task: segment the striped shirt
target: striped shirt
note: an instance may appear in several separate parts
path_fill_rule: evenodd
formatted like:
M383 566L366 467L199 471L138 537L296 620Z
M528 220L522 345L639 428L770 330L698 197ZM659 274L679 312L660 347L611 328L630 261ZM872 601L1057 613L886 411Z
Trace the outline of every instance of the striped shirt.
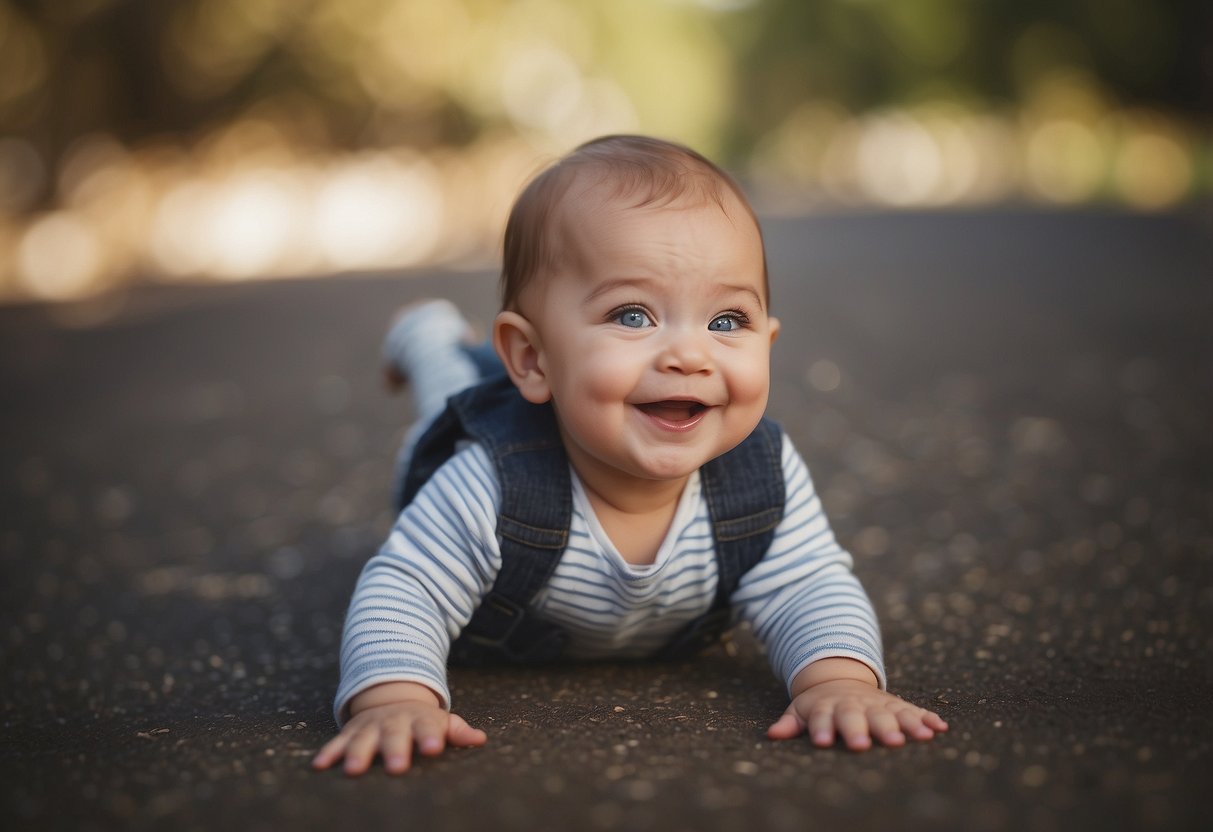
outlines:
M493 584L502 560L495 527L501 492L492 461L481 446L473 443L449 459L402 512L384 545L367 563L358 580L345 623L335 713L340 724L350 699L370 686L391 681L413 681L435 690L449 708L446 661L450 647ZM548 585L535 597L531 610L569 632L567 655L572 659L639 658L651 654L712 604L718 578L709 514L696 471L683 492L670 528L652 564L636 565L625 562L600 525L579 479L573 474L574 506L569 543ZM852 571L852 556L837 544L802 458L785 434L782 443L782 467L786 485L785 512L764 558L743 576L731 599L735 616L750 622L754 633L767 650L773 671L789 685L801 668L823 657L847 657L863 662L886 684L878 624L871 603Z

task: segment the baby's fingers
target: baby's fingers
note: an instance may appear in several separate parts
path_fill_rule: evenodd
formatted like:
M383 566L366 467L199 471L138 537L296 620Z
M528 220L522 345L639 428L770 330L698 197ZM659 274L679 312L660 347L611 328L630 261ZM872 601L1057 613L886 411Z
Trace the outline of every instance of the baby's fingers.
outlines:
M898 747L904 745L906 741L906 737L901 728L897 717L886 710L880 709L870 709L868 715L868 719L872 736L886 746L891 747Z
M417 719L413 724L414 740L419 750L423 755L430 756L440 754L445 747L446 737L445 726L433 719Z
M934 737L936 732L942 732L948 729L947 723L940 718L937 714L917 708L910 707L902 710L897 713L898 720L904 732L908 735L918 740L928 740Z
M392 774L398 774L406 772L411 765L412 738L407 726L402 727L390 727L384 729L381 745L381 752L385 769Z
M839 732L848 748L853 751L866 751L871 747L872 741L870 736L868 719L862 707L856 704L849 704L838 707L835 721Z
M767 734L770 739L777 740L785 740L798 736L805 728L804 723L790 707L777 721L768 728Z
M818 705L811 708L807 721L807 728L810 738L814 745L824 748L832 746L835 741L835 714L833 706L823 705Z
M345 734L340 734L328 742L317 752L312 761L313 768L320 770L327 769L337 760L341 758L350 738Z
M452 745L462 747L480 746L486 742L487 736L483 730L473 728L461 717L456 714L452 713L449 718L447 730L447 741Z
M380 734L379 728L372 724L363 727L357 731L349 741L345 751L345 757L344 770L347 775L356 776L365 773L369 768L378 749Z

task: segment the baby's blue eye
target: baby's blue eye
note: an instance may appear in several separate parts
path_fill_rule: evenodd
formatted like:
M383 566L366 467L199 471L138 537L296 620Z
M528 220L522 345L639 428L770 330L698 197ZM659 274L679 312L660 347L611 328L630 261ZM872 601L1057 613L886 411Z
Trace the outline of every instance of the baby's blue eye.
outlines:
M651 319L644 311L637 309L630 309L620 312L615 316L615 320L623 326L631 328L640 328L652 325Z
M723 332L732 331L740 327L740 322L735 315L721 315L712 320L709 325L709 330L714 331Z

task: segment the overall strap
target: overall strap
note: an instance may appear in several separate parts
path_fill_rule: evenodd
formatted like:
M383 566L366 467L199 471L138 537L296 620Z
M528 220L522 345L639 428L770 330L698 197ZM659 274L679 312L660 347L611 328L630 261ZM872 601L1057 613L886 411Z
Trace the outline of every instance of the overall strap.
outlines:
M451 661L466 664L555 660L562 651L566 636L557 626L528 616L527 609L535 594L547 584L567 546L572 514L572 488L568 461L550 405L535 405L523 399L507 376L493 378L452 397L445 412L418 441L414 459L420 457L407 474L403 493L411 500L424 479L414 484L414 478L429 477L454 451L457 441L468 438L481 442L494 464L501 490L497 529L503 563L494 584L451 649Z
M762 559L772 542L776 528L782 519L786 500L786 489L782 466L782 431L777 424L764 418L750 436L734 449L709 462L700 469L702 486L713 530L718 571L717 589L711 606L707 612L687 625L657 654L660 659L679 659L712 645L731 623L731 597L743 576Z
M741 577L760 561L768 549L784 513L786 493L782 464L782 429L774 422L764 418L747 439L731 451L711 461L701 469L701 478L715 537L719 575L714 607L727 607Z

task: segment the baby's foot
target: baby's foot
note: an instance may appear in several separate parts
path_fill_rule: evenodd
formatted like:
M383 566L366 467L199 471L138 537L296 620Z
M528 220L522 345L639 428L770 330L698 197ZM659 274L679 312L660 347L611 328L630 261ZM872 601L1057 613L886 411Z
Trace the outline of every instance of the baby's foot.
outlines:
M463 345L471 345L477 342L477 334L453 303L445 299L425 299L402 306L394 316L382 346L384 383L391 393L399 392L408 382L411 375L409 367L420 360L427 360L435 350L443 350Z

